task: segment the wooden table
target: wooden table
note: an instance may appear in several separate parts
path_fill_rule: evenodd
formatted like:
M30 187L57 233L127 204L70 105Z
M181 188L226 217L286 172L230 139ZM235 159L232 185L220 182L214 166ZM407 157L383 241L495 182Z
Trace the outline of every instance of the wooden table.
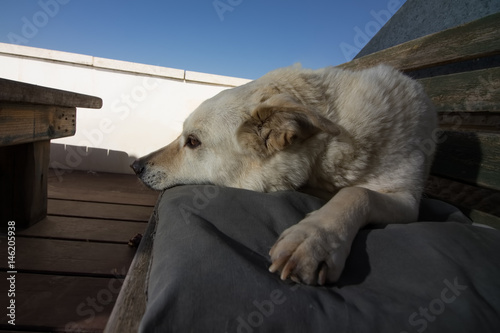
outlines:
M25 228L43 219L47 213L47 179L50 155L50 140L74 135L76 131L76 107L100 109L103 101L96 97L14 81L4 79L0 79L0 224L4 230L8 221L16 221L16 228Z

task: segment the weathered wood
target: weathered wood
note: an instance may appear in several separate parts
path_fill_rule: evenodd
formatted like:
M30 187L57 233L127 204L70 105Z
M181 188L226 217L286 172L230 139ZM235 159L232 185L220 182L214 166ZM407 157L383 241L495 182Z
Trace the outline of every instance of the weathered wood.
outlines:
M500 229L500 191L482 188L445 178L431 175L426 184L425 193L432 197L452 204L459 207L465 214L475 222L489 225L496 228Z
M86 218L65 217L57 216L47 216L45 219L25 230L18 233L21 236L26 236L53 239L109 242L127 244L130 238L139 233L143 234L147 226L144 222L135 222L115 220L92 219Z
M92 96L56 89L15 81L0 78L0 102L6 102L25 103L69 107L78 107L98 109L102 107L102 99Z
M0 103L0 146L18 144L52 139L70 136L74 135L76 131L76 108L39 105L15 104L6 104Z
M485 56L500 54L500 12L481 19L456 27L419 38L351 61L343 64L337 67L348 69L360 69L374 66L381 63L385 63L401 70L408 71L477 58Z
M108 317L112 309L123 282L122 278L112 276L105 278L101 278L70 276L44 275L17 273L16 278L16 326L7 324L8 316L2 315L0 321L0 330L9 330L13 328L25 331L50 332L101 332L104 328ZM0 282L0 290L7 292L7 281L4 274ZM3 296L0 302L2 309L6 309L9 298Z
M157 199L160 192L152 190L143 185L135 175L116 174L104 173L88 173L83 171L69 170L61 175L56 171L49 169L49 175L48 188L49 198L58 199L89 201L96 201L104 203L112 203L138 205L154 207Z
M49 217L24 231L18 230L16 246L16 268L18 272L16 278L16 331L25 332L102 332L114 303L124 276L136 250L125 244L121 238L131 232L126 241L141 227L146 228L148 224L141 222L125 222L118 219L108 220L85 218ZM100 188L111 189L116 185L124 194L127 190L132 194L143 187L131 181L126 185L117 183L119 177L112 177L108 174L102 174L94 181L94 175L81 172L73 174L75 187L87 184L87 189L92 193L94 184ZM6 323L4 315L0 321L0 330L8 330L14 328ZM6 246L0 246L0 256L6 258ZM6 290L6 279L0 279L0 290ZM2 260L0 264L0 270L5 271L7 262ZM0 307L4 305L8 298L0 296ZM79 238L83 240L96 240L99 242L79 241L68 241ZM96 309L87 302L95 300ZM51 235L62 239L51 241ZM70 186L66 186L64 191L71 192ZM55 187L59 184L57 180L51 184ZM113 192L109 190L108 195L113 196ZM5 244L4 239L0 239L0 243Z
M444 130L455 131L455 130L484 131L494 132L500 130L500 113L480 112L446 112L438 114L439 127Z
M18 229L25 228L41 220L46 216L47 208L47 183L49 159L50 141L39 141L37 142L29 143L13 146L0 147L0 183L2 187L0 194L0 219L3 221L15 221ZM6 228L5 222L0 225L2 229Z
M147 206L113 204L96 202L76 201L53 199L48 199L48 214L52 215L78 217L83 217L105 219L113 219L127 221L147 222L154 208Z
M18 228L26 227L37 222L46 216L47 206L47 187L48 165L50 157L50 139L73 135L75 131L76 119L76 107L100 108L103 101L99 98L4 79L0 79L0 153L1 183L4 187L0 199L0 216L3 221L15 220ZM2 229L6 226L4 222Z
M470 112L483 111L500 111L500 68L492 68L468 72L441 76L437 77L427 78L418 80L423 84L424 88L436 107L437 111L442 112L466 111Z
M124 277L133 259L136 249L124 244L114 244L94 242L72 241L56 240L20 237L16 237L16 261L18 264L16 268L20 272L26 272L50 274L58 273L67 274L88 275L109 277L115 275ZM1 246L0 253L3 258L7 258L7 246ZM7 270L7 260L5 260L0 263L0 269Z
M139 247L125 279L123 287L118 297L105 329L104 333L133 333L137 332L143 315L145 313L147 301L147 288L149 273L152 257L152 253L158 218L157 213L156 207L149 221L147 229L142 239Z
M431 171L432 174L454 179L492 189L500 190L500 134L496 133L478 132L460 132L444 131L442 136L440 137L434 162Z

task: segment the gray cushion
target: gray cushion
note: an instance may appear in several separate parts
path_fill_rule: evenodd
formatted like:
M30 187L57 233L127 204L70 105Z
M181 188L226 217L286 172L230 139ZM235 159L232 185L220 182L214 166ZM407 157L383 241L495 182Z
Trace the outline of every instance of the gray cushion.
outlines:
M372 226L361 230L355 240L344 272L337 284L323 287L306 286L280 280L278 275L269 273L269 250L281 232L302 219L305 214L322 206L323 200L298 192L281 192L266 194L237 189L208 186L178 186L165 192L158 207L159 220L154 246L146 312L141 323L141 332L425 332L495 332L500 328L500 231L472 226L465 216L452 206L433 200L423 200L419 222L403 225Z

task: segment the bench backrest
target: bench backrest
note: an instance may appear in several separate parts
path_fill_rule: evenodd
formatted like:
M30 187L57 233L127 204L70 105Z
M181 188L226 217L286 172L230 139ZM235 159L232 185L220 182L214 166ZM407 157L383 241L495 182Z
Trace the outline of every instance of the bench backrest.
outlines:
M419 80L434 103L438 112L441 130L432 138L437 144L437 152L426 189L426 195L452 203L458 207L475 222L487 224L500 229L500 12L470 23L413 40L354 60L338 66L347 69L359 69L373 66L380 63L388 64Z

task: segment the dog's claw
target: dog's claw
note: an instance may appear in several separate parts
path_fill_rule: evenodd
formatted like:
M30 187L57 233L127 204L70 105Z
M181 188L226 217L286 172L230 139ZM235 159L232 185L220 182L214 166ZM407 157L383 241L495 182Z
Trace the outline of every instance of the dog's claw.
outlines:
M327 267L325 263L322 263L321 268L319 271L318 276L318 285L322 285L321 286L325 284L327 279Z
M269 268L269 272L274 273L278 271L279 269L279 268L278 264L274 263L273 262Z
M288 260L283 268L281 272L280 278L283 280L286 280L292 273L295 269L297 265L297 263L296 261L292 259L288 259Z
M276 258L272 259L272 264L269 268L270 273L274 273L280 270L287 262L290 256L291 255L284 253L286 254L281 254ZM273 258L272 252L270 252L271 254L271 258Z

